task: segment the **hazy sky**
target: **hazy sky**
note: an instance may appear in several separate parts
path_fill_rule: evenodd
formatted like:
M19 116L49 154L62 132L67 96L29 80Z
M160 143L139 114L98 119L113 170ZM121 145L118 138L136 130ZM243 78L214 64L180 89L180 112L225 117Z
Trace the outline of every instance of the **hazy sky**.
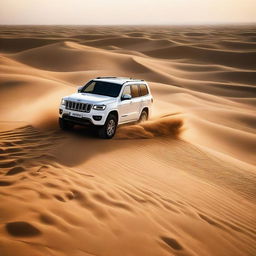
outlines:
M166 24L209 23L225 23L256 22L256 0L0 0L0 24L82 24L86 25L97 24L153 24Z

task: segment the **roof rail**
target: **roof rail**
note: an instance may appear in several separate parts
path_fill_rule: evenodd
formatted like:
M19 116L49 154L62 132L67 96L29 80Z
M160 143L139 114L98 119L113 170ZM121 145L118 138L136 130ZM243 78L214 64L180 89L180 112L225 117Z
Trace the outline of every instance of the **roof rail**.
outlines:
M97 77L96 79L109 78L118 78L114 76L104 76L102 77Z
M108 76L101 76L103 77L98 77L95 79L101 79L114 78L119 79L117 78L124 79L130 79L128 80L127 81L128 83L129 80L138 81L145 81L142 79L134 79L130 77L131 78L127 77L122 77Z
M136 79L130 78L130 80L137 81L145 81L142 79ZM128 79L127 81L129 81Z

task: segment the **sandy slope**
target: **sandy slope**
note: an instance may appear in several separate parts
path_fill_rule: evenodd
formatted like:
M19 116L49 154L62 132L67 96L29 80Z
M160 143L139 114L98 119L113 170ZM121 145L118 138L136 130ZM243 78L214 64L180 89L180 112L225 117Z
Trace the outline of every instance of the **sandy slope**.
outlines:
M0 209L0 255L80 255L226 255L255 255L256 209L255 205L256 185L255 161L256 146L255 123L256 67L256 27L172 27L44 27L1 27L0 52ZM62 133L57 126L57 110L61 97L75 91L77 86L98 75L129 76L149 80L154 98L153 118L146 124L120 127L115 138L110 141L99 140L91 130L77 127L74 132Z

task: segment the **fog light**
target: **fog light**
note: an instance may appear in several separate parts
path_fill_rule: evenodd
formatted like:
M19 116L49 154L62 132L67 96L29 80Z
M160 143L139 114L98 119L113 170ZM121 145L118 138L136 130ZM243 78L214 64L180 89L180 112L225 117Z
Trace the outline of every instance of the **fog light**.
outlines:
M100 121L102 118L102 116L94 115L93 114L93 119L96 121Z
M59 114L62 114L63 112L63 110L61 109L59 109Z

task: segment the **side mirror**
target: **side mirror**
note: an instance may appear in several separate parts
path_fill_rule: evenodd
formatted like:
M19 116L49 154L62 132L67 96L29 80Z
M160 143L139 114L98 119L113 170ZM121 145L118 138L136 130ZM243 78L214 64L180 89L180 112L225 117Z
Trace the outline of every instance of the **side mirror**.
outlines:
M77 91L79 94L82 90L83 86L79 86L81 87L78 87Z
M129 94L124 94L123 96L122 94L121 100L131 100L132 96Z

